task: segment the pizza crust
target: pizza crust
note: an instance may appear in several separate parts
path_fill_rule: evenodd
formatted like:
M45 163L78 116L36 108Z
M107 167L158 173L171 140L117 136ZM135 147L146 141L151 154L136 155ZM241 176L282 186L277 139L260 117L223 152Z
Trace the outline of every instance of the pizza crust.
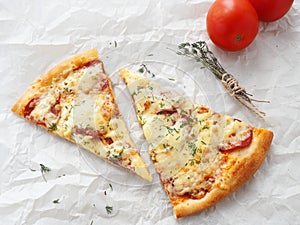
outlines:
M97 49L95 48L76 55L60 63L54 67L31 84L27 90L23 94L16 102L11 109L14 113L29 121L29 122L36 123L25 116L24 112L27 105L31 100L44 94L51 86L56 84L60 80L66 79L68 76L72 76L71 72L86 66L91 62L93 64L94 61L99 62L106 77L107 83L106 82L107 93L103 94L106 98L108 94L112 97L109 100L111 105L107 105L108 113L115 114L119 119L123 121L123 119L120 114L112 88L110 79L107 75L104 70L103 62L99 58ZM124 143L124 151L128 149L126 161L119 160L114 161L105 154L101 155L98 147L96 150L92 147L77 141L72 135L66 135L56 130L55 131L45 126L39 126L45 129L50 133L74 143L112 164L118 166L139 176L146 180L151 181L152 177L134 144L126 127L122 130L122 135L127 136L126 146ZM108 117L104 120L110 122L112 118ZM118 135L115 135L115 141L119 140ZM103 145L103 149L107 149L107 146ZM112 138L114 137L108 136L106 138ZM72 125L74 129L74 124L72 124ZM71 98L76 98L72 96ZM72 105L69 100L70 105ZM130 164L127 162L130 161Z
M69 72L71 68L72 69L74 70L81 67L83 65L94 60L98 59L98 53L96 48L90 50L74 56L62 62L53 68L43 75L37 80L30 85L30 86L16 102L13 106L11 110L18 115L23 116L24 114L24 109L28 102L35 97L39 95L43 92L43 88L49 86L52 82L52 80L65 72Z
M262 128L255 128L245 124L242 126L247 126L252 132L252 140L247 147L236 148L226 151L220 151L216 149L217 157L213 162L212 169L212 177L213 181L209 181L207 187L201 188L200 189L198 197L189 194L183 195L177 193L172 179L165 179L161 182L170 199L174 212L176 218L187 216L199 212L216 204L236 190L252 177L264 161L271 143L274 134L270 131ZM133 73L126 69L121 69L120 75L134 97L137 92L136 87L140 86L143 87L143 83L148 81L145 77L137 73ZM181 180L176 184L180 187L186 185L191 185L190 187L193 191L193 187L198 191L197 187L192 186L190 183L183 183L187 180ZM159 166L160 171L166 168L170 169L164 164L166 160L160 159L163 163ZM218 121L223 115L219 114L219 117L213 118ZM193 170L193 176L198 176L197 172ZM161 155L161 158L168 157L164 155ZM161 88L158 84L155 88ZM237 127L235 127L231 129L241 129ZM152 89L148 90L150 93L153 89L152 85ZM228 138L231 133L228 133L227 139ZM198 185L195 181L194 186ZM232 134L236 135L236 131ZM189 172L188 168L185 172ZM171 158L175 161L177 159ZM144 105L139 102L138 104ZM141 113L144 107L140 111ZM158 164L160 162L154 162Z
M228 162L230 163L234 162L234 164L228 165L228 169L225 177L223 176L219 177L224 180L220 182L220 179L216 180L217 185L213 186L211 191L206 194L204 198L198 199L191 199L174 197L170 199L173 205L174 212L176 218L187 216L201 211L214 205L235 191L253 176L263 162L268 152L273 137L273 133L271 131L261 128L254 128L253 133L253 140L250 146L239 151L235 151L229 154L229 158Z

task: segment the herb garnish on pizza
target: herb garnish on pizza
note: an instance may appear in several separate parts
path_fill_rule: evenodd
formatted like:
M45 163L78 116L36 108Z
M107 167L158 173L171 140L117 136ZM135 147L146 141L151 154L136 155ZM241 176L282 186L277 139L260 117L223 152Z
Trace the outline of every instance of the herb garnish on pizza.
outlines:
M144 162L140 156L131 138L118 108L109 77L105 72L103 62L99 59L97 49L92 50L79 54L61 63L56 66L33 83L17 101L12 108L12 111L25 119L46 129L51 133L66 139L77 144L83 148L110 162L134 173L147 180L151 181L152 179Z
M229 116L214 112L207 107L199 105L161 86L157 83L147 79L140 74L134 73L125 68L120 70L120 76L125 82L134 101L138 121L142 126L145 138L149 144L149 153L160 179L161 183L169 197L177 218L193 214L214 205L233 192L253 176L264 160L266 156L272 140L273 133L267 129L253 127L242 121Z

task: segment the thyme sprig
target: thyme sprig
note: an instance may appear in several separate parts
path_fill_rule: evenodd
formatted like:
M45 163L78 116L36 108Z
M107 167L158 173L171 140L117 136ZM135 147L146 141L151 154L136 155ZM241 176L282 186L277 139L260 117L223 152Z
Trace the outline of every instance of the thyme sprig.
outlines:
M141 65L140 63L140 67L138 71L138 72L143 73L145 72L149 74L153 77L155 77L155 74L151 72L148 68L146 64L142 63Z
M47 181L45 177L44 174L51 171L51 169L46 166L42 164L40 164L40 170L43 178L46 183Z
M225 88L230 94L233 97L244 106L262 118L266 115L265 112L259 110L252 102L268 102L270 101L258 100L252 98L253 95L248 93L244 88L239 85L237 79L233 75L228 73L221 65L217 59L214 55L209 49L205 41L199 41L194 43L187 43L189 42L179 44L177 54L193 58L196 62L200 62L215 75L216 78L220 80Z

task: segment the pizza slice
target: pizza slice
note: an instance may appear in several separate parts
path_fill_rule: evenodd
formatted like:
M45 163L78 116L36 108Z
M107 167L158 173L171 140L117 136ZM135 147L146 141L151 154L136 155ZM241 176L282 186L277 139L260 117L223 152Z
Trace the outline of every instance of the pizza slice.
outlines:
M125 68L120 70L120 74L133 98L138 120L143 129L144 135L149 145L149 154L159 175L161 183L169 197L176 217L182 217L196 213L214 205L233 192L253 176L264 160L266 156L272 140L273 133L267 129L253 127L244 122L229 116L214 112L205 106L201 106L161 86L157 83L147 79L140 74L131 72Z
M105 72L103 62L99 59L97 50L93 49L72 57L59 64L35 81L16 102L12 109L12 111L30 122L46 129L51 133L75 143L83 148L108 161L132 172L147 180L152 181L151 176L133 141L130 136L119 110L112 89L110 80L108 76Z

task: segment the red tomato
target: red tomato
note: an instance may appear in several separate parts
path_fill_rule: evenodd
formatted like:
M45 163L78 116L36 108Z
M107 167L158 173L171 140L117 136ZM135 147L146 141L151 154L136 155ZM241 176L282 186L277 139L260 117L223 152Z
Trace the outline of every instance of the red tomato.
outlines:
M216 45L225 50L232 51L237 51L246 48L255 38L258 32L259 20L256 12L253 6L246 0L216 0L209 9L206 20L207 31L210 38Z
M279 19L285 15L289 10L293 3L293 0L249 0L249 2L253 5L256 10L260 20L266 22L271 22Z

